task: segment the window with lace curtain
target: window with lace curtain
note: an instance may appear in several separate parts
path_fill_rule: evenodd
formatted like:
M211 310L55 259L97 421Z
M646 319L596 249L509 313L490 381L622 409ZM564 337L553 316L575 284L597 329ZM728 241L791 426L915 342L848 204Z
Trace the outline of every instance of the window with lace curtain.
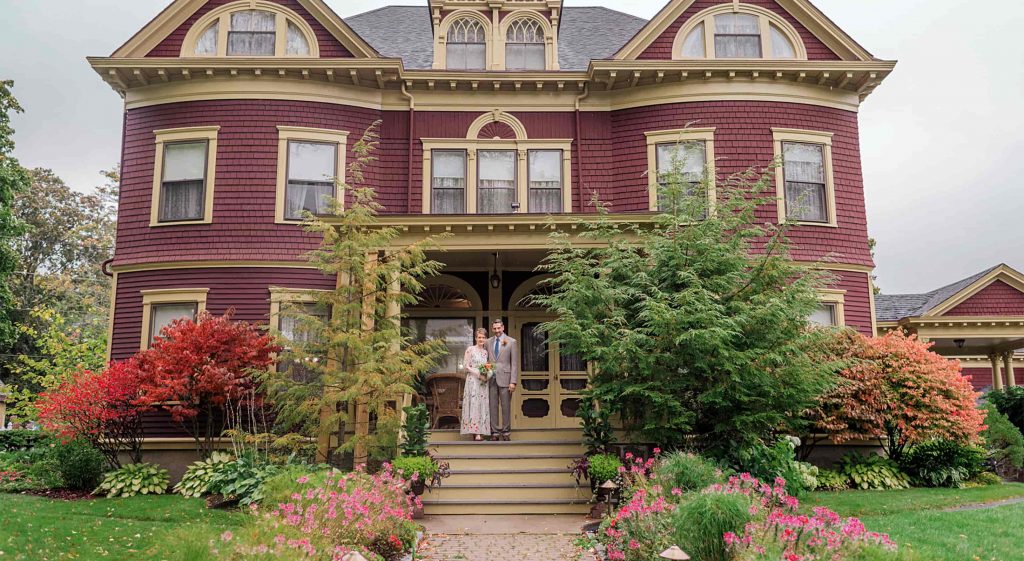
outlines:
M164 328L170 325L175 321L182 319L195 320L198 312L198 302L177 302L175 303L169 303L153 304L151 311L148 340L150 344L159 336Z
M528 173L529 177L528 192L528 213L561 213L563 201L563 150L529 150L528 155Z
M301 220L307 211L315 216L329 214L329 201L335 197L338 145L334 143L302 141L288 141L288 179L285 197L285 220Z
M783 170L786 193L786 219L804 222L828 222L828 216L826 200L827 194L824 163L824 146L816 144L785 142L783 146Z
M514 212L513 204L517 202L516 197L516 150L481 150L477 152L478 174L477 197L479 214L505 214Z
M245 55L250 56L271 56L275 55L276 39L276 15L272 12L260 10L244 10L235 12L230 15L230 26L228 34L227 56L234 56Z
M254 0L250 2L232 2L211 11L199 19L188 33L182 47L182 56L221 56L254 57L285 56L312 57L320 56L313 29L294 12L277 4L263 0Z
M446 50L446 68L450 70L482 70L486 68L486 36L484 26L475 19L467 18L462 18L452 23L447 33Z
M461 214L466 212L467 154L465 150L433 150L431 157L432 166L431 187L431 206L433 214Z
M675 42L673 51L676 57L689 58L751 59L806 59L806 54L795 30L783 19L770 11L754 6L741 4L716 6L701 12L679 30Z
M546 66L546 52L544 32L539 22L529 18L521 18L511 23L506 33L505 54L505 65L507 70L544 70Z
M176 222L202 220L204 216L204 209L208 150L209 146L207 140L169 143L164 145L163 160L159 207L159 222Z

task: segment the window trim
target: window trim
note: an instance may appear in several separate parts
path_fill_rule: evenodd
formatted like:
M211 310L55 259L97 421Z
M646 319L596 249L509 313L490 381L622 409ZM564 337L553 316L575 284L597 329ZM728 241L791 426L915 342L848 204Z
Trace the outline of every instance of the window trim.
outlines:
M337 144L336 166L335 175L337 180L335 196L344 207L347 163L346 162L348 137L347 131L278 125L278 138L277 177L275 211L275 223L295 225L302 224L301 220L289 219L285 218L286 197L288 180L289 141L307 142L328 143Z
M150 336L152 329L152 309L154 305L167 304L183 304L192 303L196 304L196 316L205 313L209 288L175 288L173 289L164 289L142 290L142 324L140 350L147 350L150 345Z
M270 295L269 299L270 309L269 307L268 326L272 332L280 333L280 317L283 304L290 304L294 303L305 304L313 304L317 303L317 295L331 291L324 289L310 289L273 286L267 287Z
M829 132L797 129L772 128L774 147L774 156L778 166L775 172L778 223L838 228L832 145L833 133ZM825 222L790 220L787 215L786 208L785 180L783 152L783 143L815 144L822 146L825 181L826 209L827 218Z
M728 13L736 13L754 15L759 18L759 28L761 40L762 58L724 58L719 60L741 61L746 60L807 60L806 48L799 34L793 26L778 14L770 10L749 4L734 2L717 5L706 9L691 17L679 30L674 39L671 56L675 60L693 60L716 59L714 16ZM699 59L682 55L682 48L689 34L703 22L704 25L705 56ZM790 42L795 53L795 59L776 59L771 56L773 52L771 42L770 25L775 25Z
M438 30L435 35L434 64L434 69L447 70L447 38L450 28L456 21L466 18L476 20L483 28L485 36L485 52L484 69L475 72L497 69L494 62L494 35L492 24L483 14L476 10L460 9L447 14L443 20L438 24ZM474 72L474 70L449 70L453 72Z
M155 130L155 154L151 206L150 227L157 227L183 225L211 224L213 220L213 209L218 143L219 126L200 126L171 129ZM204 140L207 144L206 167L204 185L204 205L202 218L194 220L168 221L160 222L160 210L163 175L165 145L174 143L199 142Z
M219 7L206 14L194 23L188 31L182 44L180 57L185 58L197 58L228 57L227 52L228 35L230 28L230 17L233 12L248 10L260 10L274 13L276 17L275 32L275 55L231 55L230 58L257 58L262 59L278 57L295 58L320 58L319 44L316 35L308 22L293 10L276 3L264 0L239 0ZM309 46L309 55L287 55L287 28L289 22L293 23L304 36ZM219 22L216 53L211 55L202 55L196 54L197 43L208 28L216 22Z
M509 214L531 214L528 205L528 154L530 150L561 150L563 183L562 192L562 214L570 213L572 208L571 173L572 139L543 139L539 140L519 139L451 139L421 138L423 149L422 214L431 214L432 192L432 150L462 150L466 152L467 171L466 176L466 214L473 215L478 214L477 187L478 169L477 152L483 150L507 150L516 152L516 200L520 205L519 212Z
M717 199L715 164L715 127L706 128L687 128L645 132L647 146L649 211L658 213L658 193L659 185L658 178L657 145L662 144L677 144L694 141L701 141L705 143L706 169L710 177L708 209L709 214L714 211Z
M832 306L834 310L835 327L846 327L845 308L845 298L846 290L832 289L821 289L819 292L819 303L823 305Z

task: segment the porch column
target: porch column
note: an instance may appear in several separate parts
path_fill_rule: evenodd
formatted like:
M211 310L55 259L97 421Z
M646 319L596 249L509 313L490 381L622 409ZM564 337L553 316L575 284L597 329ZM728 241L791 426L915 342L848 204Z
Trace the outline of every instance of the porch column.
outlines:
M1006 387L1016 387L1015 374L1013 364L1013 351L1008 351L1003 354L1004 365L1004 369L1006 380Z
M999 357L995 352L989 355L992 366L992 387L996 390L1001 390L1003 387Z

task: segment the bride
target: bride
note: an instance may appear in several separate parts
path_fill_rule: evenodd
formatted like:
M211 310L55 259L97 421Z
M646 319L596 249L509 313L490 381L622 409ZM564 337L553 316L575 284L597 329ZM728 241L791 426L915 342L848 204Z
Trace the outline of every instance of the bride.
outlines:
M475 435L474 440L480 441L491 433L491 425L489 416L488 377L482 373L480 367L488 362L488 354L486 349L487 329L481 328L476 330L475 337L476 344L467 348L465 352L464 363L467 371L463 401L460 433L464 435Z

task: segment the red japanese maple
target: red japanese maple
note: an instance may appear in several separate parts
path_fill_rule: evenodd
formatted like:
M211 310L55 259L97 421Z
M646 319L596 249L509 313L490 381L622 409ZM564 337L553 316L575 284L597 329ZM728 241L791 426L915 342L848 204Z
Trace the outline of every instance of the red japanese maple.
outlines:
M233 321L230 312L221 317L201 313L197 321L179 320L164 328L151 347L137 356L143 376L138 404L165 410L193 436L201 452L211 452L216 422L230 409L245 410L260 405L253 374L265 370L274 363L274 354L282 350L274 342L274 338L250 323Z
M38 404L40 419L44 427L55 432L62 438L68 440L80 438L85 439L102 452L112 467L120 467L119 452L126 452L133 462L141 462L141 445L142 441L141 420L142 410L136 403L140 395L141 372L136 358L112 363L101 372L84 371L80 372L51 392L42 394Z

